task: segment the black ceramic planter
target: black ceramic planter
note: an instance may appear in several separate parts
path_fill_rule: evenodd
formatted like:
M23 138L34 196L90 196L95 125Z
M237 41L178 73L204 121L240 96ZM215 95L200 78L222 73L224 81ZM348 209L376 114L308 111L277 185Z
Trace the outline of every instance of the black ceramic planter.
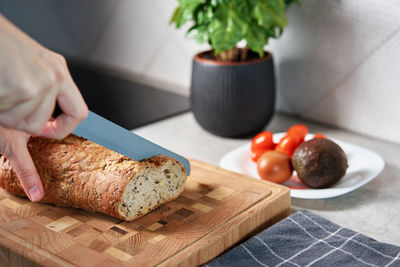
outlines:
M264 58L259 58L244 62L222 62L204 58L205 55L211 51L206 51L195 56L193 62L191 92L191 102L192 110L196 119L201 126L208 131L219 136L230 137L237 137L248 136L262 130L269 122L274 112L275 102L275 81L272 55L268 52Z

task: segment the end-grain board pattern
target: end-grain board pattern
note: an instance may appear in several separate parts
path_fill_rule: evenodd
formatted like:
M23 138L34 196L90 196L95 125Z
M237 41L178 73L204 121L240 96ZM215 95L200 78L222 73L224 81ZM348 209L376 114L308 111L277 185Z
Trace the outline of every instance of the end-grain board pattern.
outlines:
M250 178L197 161L192 161L192 174L186 182L184 191L179 198L132 222L126 222L104 215L71 208L62 208L40 203L32 203L26 199L14 196L0 189L0 263L5 265L76 266L151 266L155 265L170 266L194 266L208 261L258 229L266 227L289 214L290 202L289 190L284 187Z

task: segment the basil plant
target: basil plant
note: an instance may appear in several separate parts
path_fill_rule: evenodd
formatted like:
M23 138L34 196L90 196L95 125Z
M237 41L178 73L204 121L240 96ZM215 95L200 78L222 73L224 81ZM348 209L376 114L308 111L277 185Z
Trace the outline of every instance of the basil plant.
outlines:
M247 53L242 53L241 59L237 57L239 56L237 45L240 41L244 40L246 44L245 50L250 50L258 54L259 58L264 56L264 47L268 42L269 38L276 38L280 36L284 28L288 24L284 9L297 0L178 0L179 6L175 9L170 22L175 24L178 29L187 23L192 23L187 34L194 34L195 39L201 43L210 43L216 57L222 60L234 61L241 60L245 60Z

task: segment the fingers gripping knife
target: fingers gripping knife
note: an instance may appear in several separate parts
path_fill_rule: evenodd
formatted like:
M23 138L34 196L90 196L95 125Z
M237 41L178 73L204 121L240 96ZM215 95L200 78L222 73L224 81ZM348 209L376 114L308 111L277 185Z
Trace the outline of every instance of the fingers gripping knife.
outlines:
M77 126L73 132L76 135L87 139L119 153L137 161L140 161L149 157L162 154L173 158L179 161L185 168L188 176L190 175L190 164L187 159L177 154L151 142L127 130L100 116L93 112L89 111L89 116Z

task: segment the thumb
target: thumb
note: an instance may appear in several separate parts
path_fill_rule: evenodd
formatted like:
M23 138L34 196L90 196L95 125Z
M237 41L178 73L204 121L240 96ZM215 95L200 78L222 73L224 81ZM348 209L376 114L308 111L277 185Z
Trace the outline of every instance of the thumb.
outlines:
M12 166L26 194L32 202L36 202L41 200L44 195L44 191L42 183L38 173L31 157L28 150L27 145L27 139L23 138L18 138L13 144L12 149L10 155L4 155L9 159Z

